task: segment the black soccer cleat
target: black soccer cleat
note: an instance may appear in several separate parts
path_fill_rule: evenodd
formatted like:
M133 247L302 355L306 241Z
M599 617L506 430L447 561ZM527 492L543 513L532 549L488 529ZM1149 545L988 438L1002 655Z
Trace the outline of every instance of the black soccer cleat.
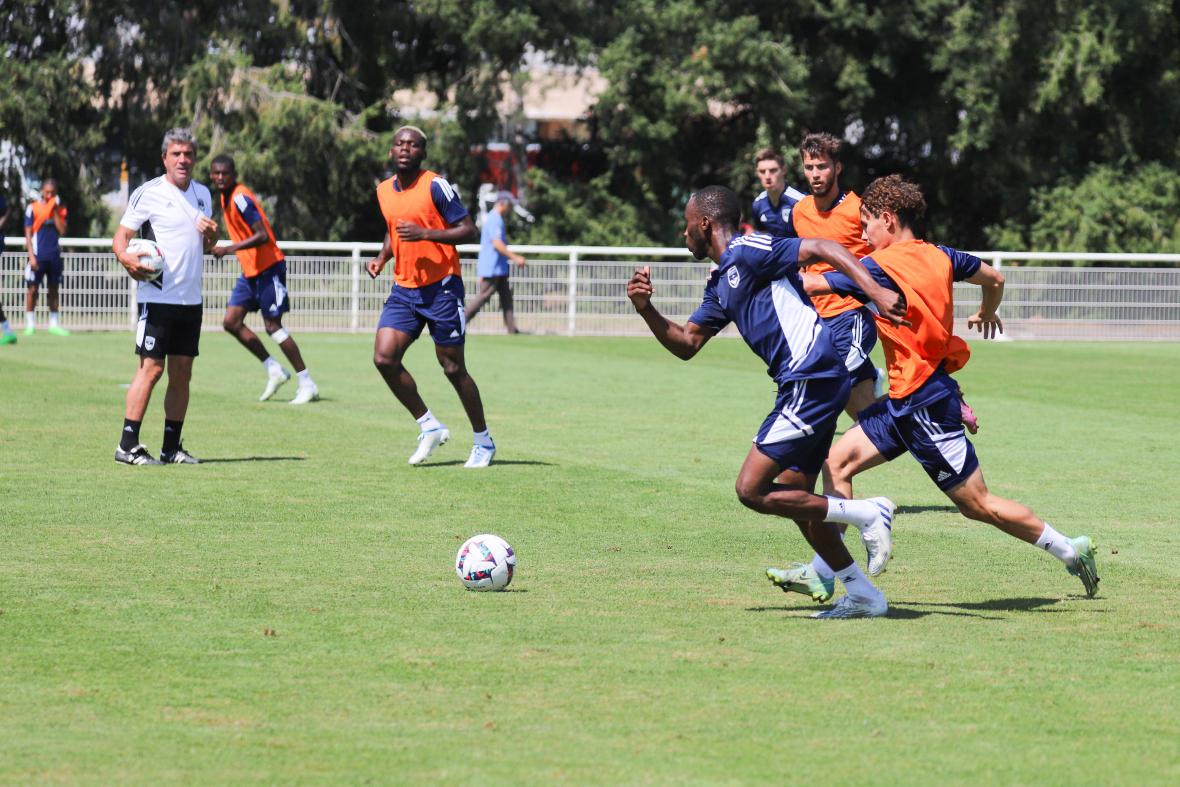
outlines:
M187 452L181 443L174 452L162 452L160 458L162 464L199 464L201 461Z
M132 465L160 465L165 464L151 456L151 455L143 444L139 444L128 451L124 451L121 447L117 446L115 452L114 457L117 462Z

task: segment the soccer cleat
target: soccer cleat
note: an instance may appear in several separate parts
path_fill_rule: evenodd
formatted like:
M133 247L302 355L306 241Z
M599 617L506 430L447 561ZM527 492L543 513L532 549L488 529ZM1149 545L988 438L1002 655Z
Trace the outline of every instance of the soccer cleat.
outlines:
M874 503L880 511L873 522L861 531L861 537L866 549L868 558L867 564L869 576L876 576L882 573L891 557L892 549L892 540L891 527L895 505L892 501L883 497L868 498L868 502Z
M822 579L810 564L794 563L787 569L767 568L766 573L769 580L784 592L796 592L810 597L814 602L821 603L828 601L834 593L835 582L834 578Z
M409 465L419 465L432 455L436 448L449 440L449 431L444 426L434 429L421 432L418 437L418 445L415 451L408 460Z
M201 461L186 451L181 443L174 452L162 452L160 458L162 464L199 464Z
M463 467L470 468L484 468L490 465L496 451L495 446L484 446L476 444L473 447L468 459Z
M296 395L289 403L293 405L301 405L319 399L319 394L317 386L313 383L309 384L303 384L299 385Z
M146 448L142 443L125 452L120 446L116 447L114 457L117 462L132 465L162 465L164 463L152 457Z
M13 344L17 343L17 337L15 333L10 332L0 335L0 345L4 345Z
M888 610L888 604L883 594L874 599L855 599L847 594L839 599L835 606L828 610L812 614L811 617L815 619L844 619L885 616Z
M268 372L268 381L266 387L260 396L259 401L266 401L272 397L279 387L289 380L291 376L286 370L280 367L278 374L274 373Z
M24 334L27 336L33 336L35 333L35 326L27 325L24 330Z
M1097 574L1095 552L1090 538L1086 536L1080 536L1076 538L1067 539L1077 552L1077 557L1072 566L1067 566L1067 571L1072 575L1079 577L1083 584L1088 597L1093 598L1096 594L1100 579Z
M47 329L49 334L56 336L62 337L66 337L70 336L70 331L59 326L51 326Z

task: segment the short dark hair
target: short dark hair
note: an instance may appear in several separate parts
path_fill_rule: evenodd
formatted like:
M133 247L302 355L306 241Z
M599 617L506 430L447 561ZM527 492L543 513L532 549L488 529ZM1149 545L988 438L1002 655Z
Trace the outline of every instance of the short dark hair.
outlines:
M834 163L840 162L840 153L842 145L842 140L828 133L810 133L805 136L800 144L800 155L827 156Z
M766 147L757 151L754 160L755 165L764 160L775 160L782 168L785 164L783 156L775 148Z
M712 185L704 187L693 194L689 200L695 200L702 215L706 216L716 225L731 229L736 229L741 219L741 203L735 191L723 186Z
M231 155L222 153L224 154L219 154L212 159L211 166L219 164L227 166L236 173L236 165L235 161Z
M907 181L899 174L895 174L879 178L870 183L861 198L862 208L872 216L880 216L883 211L888 210L894 213L903 227L912 228L924 217L927 206L921 190L917 184Z

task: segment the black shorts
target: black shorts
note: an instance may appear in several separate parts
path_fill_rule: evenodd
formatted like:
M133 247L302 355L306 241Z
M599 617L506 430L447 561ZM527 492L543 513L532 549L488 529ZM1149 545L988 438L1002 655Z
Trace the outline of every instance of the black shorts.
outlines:
M160 359L168 355L198 356L203 312L203 305L181 305L157 303L140 304L139 320L137 324L135 353L140 356Z

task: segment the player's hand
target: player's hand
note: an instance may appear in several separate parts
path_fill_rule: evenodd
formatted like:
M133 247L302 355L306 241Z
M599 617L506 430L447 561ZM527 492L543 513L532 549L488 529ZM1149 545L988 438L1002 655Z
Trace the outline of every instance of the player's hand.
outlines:
M385 266L385 262L380 261L375 257L366 264L366 270L371 279L376 279L381 273Z
M145 281L150 279L156 275L157 271L151 266L145 265L140 262L140 257L148 256L149 252L145 250L137 254L127 251L124 252L118 256L118 260L124 267L132 278L138 281Z
M400 239L406 241L417 241L428 240L428 230L412 222L403 219L399 219L396 225L396 231Z
M35 257L35 256L30 254L28 258L28 264L32 271L36 272L39 271L39 266Z
M224 257L228 252L228 246L219 246L214 247L210 252L215 258L220 259Z
M201 215L196 218L196 229L203 235L208 236L212 234L214 237L218 227L217 223L207 216Z
M516 255L514 259L515 264L519 267L523 267L527 265L527 260L524 256L520 255Z
M994 339L998 333L1003 334L1002 322L996 313L986 314L981 310L967 319L968 329L978 329L984 339Z
M637 311L642 311L648 307L654 291L651 282L649 266L637 267L628 283L626 291L628 297Z
M903 294L880 287L880 292L872 298L874 304L877 308L880 315L895 325L911 326L910 322L904 318L909 307Z

